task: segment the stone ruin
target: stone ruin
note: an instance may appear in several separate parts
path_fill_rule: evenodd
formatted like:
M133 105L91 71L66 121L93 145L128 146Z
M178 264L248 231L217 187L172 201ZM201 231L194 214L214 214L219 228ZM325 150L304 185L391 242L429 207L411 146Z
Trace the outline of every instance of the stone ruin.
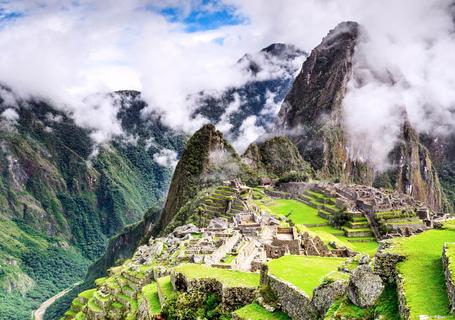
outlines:
M333 256L348 257L355 254L347 248L330 249L318 236L314 237L306 232L302 234L294 227L282 227L279 220L269 214L257 211L245 211L237 214L229 220L225 218L213 218L205 228L199 228L193 224L189 224L175 228L173 232L165 237L150 239L149 245L140 247L133 260L139 263L148 263L155 261L169 265L175 265L182 262L202 263L216 267L246 271L255 271L264 263L271 259L275 259L288 254L299 255Z
M390 191L369 186L362 185L321 182L316 183L293 182L280 185L281 190L294 195L301 196L309 190L312 190L332 198L336 199L335 206L341 210L345 210L351 217L360 216L366 217L374 235L379 240L394 237L409 236L433 227L435 222L439 222L454 218L450 214L444 213L433 213L426 205L410 196L396 191ZM277 192L275 196L280 196Z

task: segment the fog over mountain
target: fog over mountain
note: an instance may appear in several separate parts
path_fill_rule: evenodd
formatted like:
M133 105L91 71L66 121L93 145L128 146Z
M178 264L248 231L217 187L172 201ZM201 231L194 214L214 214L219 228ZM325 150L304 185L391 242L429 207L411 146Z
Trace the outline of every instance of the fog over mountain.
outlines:
M255 52L273 42L292 43L306 52L313 48L326 32L340 21L351 20L359 22L363 27L363 39L357 47L354 68L355 77L350 84L345 103L347 126L352 144L352 157L372 160L379 169L385 167L385 156L397 140L398 130L397 108L405 110L410 120L419 132L430 132L443 135L453 132L454 74L447 66L453 66L454 32L449 0L414 1L410 0L372 2L366 6L361 0L341 1L285 1L284 5L277 2L263 6L260 1L230 1L214 1L207 4L198 1L123 1L119 3L110 1L48 2L42 5L29 1L11 1L3 5L0 39L0 48L3 53L0 62L1 81L10 86L21 96L38 95L57 101L57 105L71 113L78 124L98 130L93 139L102 142L122 133L114 115L118 109L116 103L97 94L122 89L140 89L149 109L160 114L167 125L191 132L207 121L207 117L194 117L194 110L198 107L189 96L200 91L222 91L228 87L240 86L251 80L251 74L243 72L232 63L247 52ZM203 13L227 10L236 20L216 28L196 28L187 21L196 7ZM250 119L244 125L245 136L251 131L249 140L254 139L262 132L257 121ZM263 70L262 79L273 79L275 70ZM170 17L163 14L165 8L172 8L174 15ZM12 117L11 111L3 115ZM151 112L144 112L145 118ZM370 97L366 103L364 97Z

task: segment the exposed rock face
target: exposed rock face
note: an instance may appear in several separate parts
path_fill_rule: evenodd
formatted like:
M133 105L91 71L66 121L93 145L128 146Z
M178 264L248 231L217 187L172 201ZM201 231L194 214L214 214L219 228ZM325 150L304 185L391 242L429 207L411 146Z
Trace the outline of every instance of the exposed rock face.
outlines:
M165 206L159 224L160 229L164 229L185 203L205 187L218 183L224 180L240 177L245 168L241 163L240 158L232 147L224 138L221 132L217 130L212 124L207 124L197 131L189 140L174 173Z
M350 160L346 147L347 143L342 124L342 103L346 90L346 86L351 76L352 70L352 59L359 32L359 25L355 22L343 22L333 29L313 51L304 63L301 71L296 79L279 112L278 129L294 130L300 134L291 137L295 142L304 158L324 177L337 177L344 181L350 181L368 183L372 183L372 175L365 165Z
M384 284L379 276L373 273L372 269L367 265L361 265L354 270L350 278L348 289L348 294L351 301L356 305L360 307L369 307L374 305L382 293L384 288Z
M314 290L313 295L312 302L315 307L320 315L324 315L333 303L336 300L345 295L347 288L347 282L340 280L326 284L322 284Z
M306 172L310 177L312 175L311 168L309 164L305 162L294 144L288 137L280 136L281 137L276 137L261 143L254 143L249 146L242 157L245 162L252 167L255 172L259 175L268 175L274 177L280 177L289 172L292 171Z
M442 211L444 206L442 190L436 170L433 165L428 149L421 143L417 134L408 121L405 121L402 130L401 141L392 152L390 156L394 169L391 174L395 181L395 188L403 193L411 195L417 199L422 201L429 205L434 211Z
M361 30L360 26L354 22L343 22L333 29L313 51L303 65L301 72L295 81L281 108L277 125L278 130L293 130L291 138L296 144L304 159L309 162L321 178L334 178L339 179L343 182L351 182L368 185L372 185L375 174L375 170L366 163L350 159L348 139L344 127L342 103L346 93L348 82L352 79L353 71L352 61ZM403 129L400 143L389 156L395 170L389 174L390 186L398 190L411 195L426 203L435 211L440 211L443 207L443 197L437 173L432 164L430 154L420 141L419 137L403 115Z

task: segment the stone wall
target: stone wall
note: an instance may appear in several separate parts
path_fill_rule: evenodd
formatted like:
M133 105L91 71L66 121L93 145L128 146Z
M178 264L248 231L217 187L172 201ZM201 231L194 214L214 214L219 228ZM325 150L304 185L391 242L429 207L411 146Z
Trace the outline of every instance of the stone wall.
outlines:
M227 239L224 243L213 252L208 261L212 264L219 263L221 260L223 258L231 251L240 239L241 238L241 234L240 233L236 231L232 236Z
M451 261L450 261L448 252L449 248L449 244L445 244L443 249L442 260L443 265L444 269L445 279L447 290L448 297L451 310L451 314L455 312L455 289L454 276L450 270L450 265Z
M399 312L402 319L406 320L410 319L410 312L409 307L407 303L406 298L404 294L404 289L403 285L404 285L402 276L398 274L395 279L396 279L396 284L399 303Z
M384 281L391 282L395 282L397 275L396 266L399 262L404 260L406 258L403 256L395 253L385 252L380 249L375 256L374 263L374 267L375 273L379 275Z
M304 292L292 284L285 281L279 279L272 275L268 274L267 277L267 283L271 290L277 297L278 302L281 306L282 310L288 314L293 320L312 320L317 319L317 312L310 299Z
M188 292L195 291L200 291L206 293L212 293L220 296L222 300L222 308L227 311L232 311L253 302L256 296L256 288L248 287L242 287L240 282L238 286L232 287L223 287L221 282L214 278L202 278L188 279L184 274L176 272L171 273L171 282L175 290Z

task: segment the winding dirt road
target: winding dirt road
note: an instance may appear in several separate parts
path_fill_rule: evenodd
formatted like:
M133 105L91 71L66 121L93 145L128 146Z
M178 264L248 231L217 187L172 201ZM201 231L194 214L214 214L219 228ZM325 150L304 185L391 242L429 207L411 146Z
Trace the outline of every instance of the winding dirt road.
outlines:
M33 312L33 318L36 320L43 320L43 317L48 307L51 305L58 299L64 295L69 291L75 286L79 284L80 283L77 283L72 286L60 292L54 296L50 298L41 304L40 307Z

